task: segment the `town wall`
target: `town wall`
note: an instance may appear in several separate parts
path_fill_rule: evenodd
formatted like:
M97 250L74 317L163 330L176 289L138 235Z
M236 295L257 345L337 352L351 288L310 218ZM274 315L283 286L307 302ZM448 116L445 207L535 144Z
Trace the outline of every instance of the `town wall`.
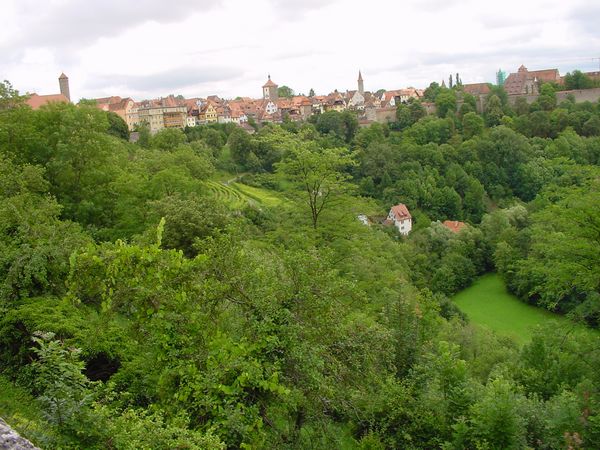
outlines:
M567 98L570 94L574 96L576 102L586 102L584 101L597 102L600 98L600 88L594 88L592 89L578 90L562 91L556 93L557 101L559 103Z

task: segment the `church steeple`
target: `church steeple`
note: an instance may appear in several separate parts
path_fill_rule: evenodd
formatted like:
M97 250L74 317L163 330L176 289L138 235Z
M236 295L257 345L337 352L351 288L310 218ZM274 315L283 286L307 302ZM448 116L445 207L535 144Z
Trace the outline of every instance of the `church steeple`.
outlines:
M362 95L364 95L364 85L362 75L360 70L359 69L358 82L358 92Z

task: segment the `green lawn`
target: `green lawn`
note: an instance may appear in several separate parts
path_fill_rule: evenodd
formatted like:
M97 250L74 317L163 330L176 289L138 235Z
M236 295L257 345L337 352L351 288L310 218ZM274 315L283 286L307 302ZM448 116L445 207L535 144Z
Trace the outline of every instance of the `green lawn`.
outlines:
M502 335L511 337L520 344L527 342L532 337L532 332L536 326L553 321L563 325L568 325L570 321L566 318L543 309L523 303L514 296L508 293L501 277L496 274L486 274L475 281L472 286L460 292L453 297L454 302L469 318L474 323L486 327Z

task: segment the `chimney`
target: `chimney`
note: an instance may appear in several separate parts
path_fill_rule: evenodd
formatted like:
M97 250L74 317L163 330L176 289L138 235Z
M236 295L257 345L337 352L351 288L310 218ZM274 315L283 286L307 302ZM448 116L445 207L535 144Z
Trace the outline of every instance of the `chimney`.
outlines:
M63 73L62 73L59 78L60 93L64 95L69 101L71 101L70 96L69 84L68 77Z

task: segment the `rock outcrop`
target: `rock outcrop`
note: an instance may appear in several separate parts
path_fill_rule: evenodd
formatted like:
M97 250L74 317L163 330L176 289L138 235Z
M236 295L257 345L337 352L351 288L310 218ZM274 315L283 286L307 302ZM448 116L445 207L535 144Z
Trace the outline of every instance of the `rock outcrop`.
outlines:
M39 450L39 448L35 447L32 443L25 439L21 437L18 433L8 426L5 421L0 418L0 450Z

